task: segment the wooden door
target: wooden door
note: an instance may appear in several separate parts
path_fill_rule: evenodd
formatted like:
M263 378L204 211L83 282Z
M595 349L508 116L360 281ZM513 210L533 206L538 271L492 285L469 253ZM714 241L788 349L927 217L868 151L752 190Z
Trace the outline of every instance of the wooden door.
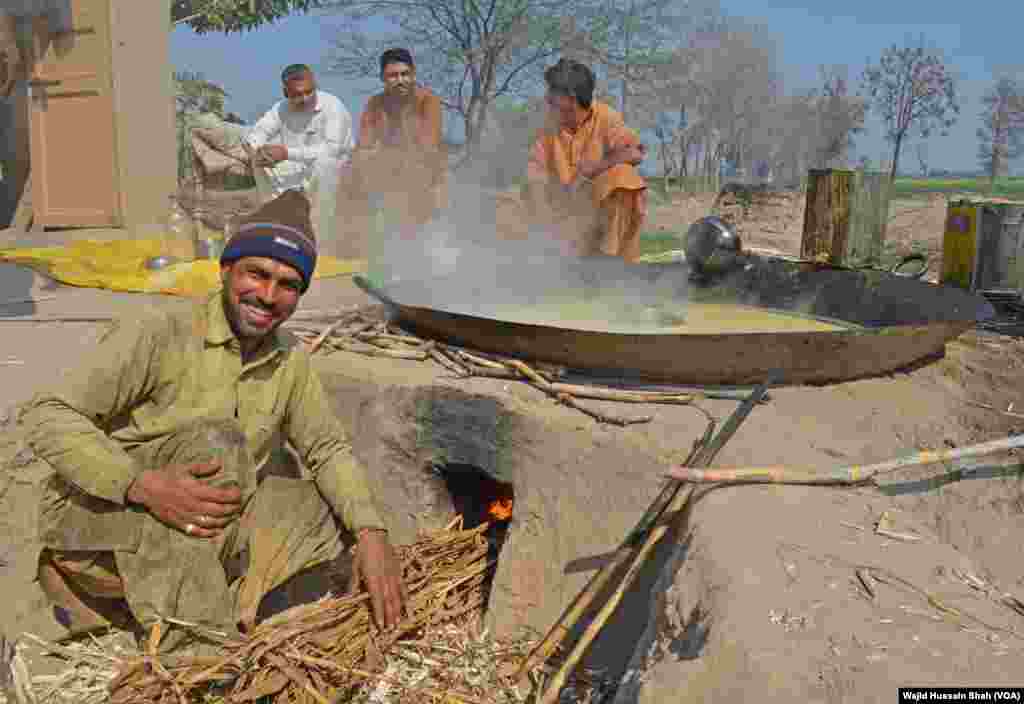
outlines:
M34 20L34 60L29 83L31 93L30 100L31 185L35 225L76 227L115 226L120 224L119 191L111 71L110 0L68 0L70 15L65 27L52 27L44 16Z

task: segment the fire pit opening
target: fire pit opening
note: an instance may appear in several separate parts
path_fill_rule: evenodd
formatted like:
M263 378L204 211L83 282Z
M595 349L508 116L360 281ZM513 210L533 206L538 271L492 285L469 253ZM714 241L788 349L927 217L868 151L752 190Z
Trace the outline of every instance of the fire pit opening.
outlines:
M490 524L485 534L490 545L489 558L496 560L506 537L513 511L514 491L512 484L496 480L485 471L472 464L451 464L435 465L434 469L443 479L457 514L463 517L463 527L467 529L475 528L484 523Z

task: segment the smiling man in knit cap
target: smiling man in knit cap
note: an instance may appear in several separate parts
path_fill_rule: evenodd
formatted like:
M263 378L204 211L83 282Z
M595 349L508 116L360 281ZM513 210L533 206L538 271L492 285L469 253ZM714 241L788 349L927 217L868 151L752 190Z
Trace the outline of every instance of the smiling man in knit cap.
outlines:
M223 289L199 305L149 310L142 318L119 320L100 340L90 360L66 376L53 390L36 396L23 415L33 450L54 468L41 506L39 582L54 605L57 619L73 634L112 624L147 633L164 618L209 624L230 634L253 627L264 596L304 570L333 563L344 551L336 518L356 537L356 565L371 596L374 618L383 629L398 623L405 598L399 565L367 485L367 479L333 413L308 355L280 326L292 315L313 274L318 253L309 221L309 203L302 194L289 190L243 220L221 257ZM289 440L314 479L309 481L268 473L271 455ZM200 654L210 646L165 623L162 651L173 651L187 645Z

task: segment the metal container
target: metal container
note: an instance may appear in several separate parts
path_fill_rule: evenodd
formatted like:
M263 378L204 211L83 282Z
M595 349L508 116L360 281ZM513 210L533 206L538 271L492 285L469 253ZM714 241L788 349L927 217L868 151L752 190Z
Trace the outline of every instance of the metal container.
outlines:
M1024 290L1024 202L995 199L963 199L949 202L943 242L942 282L973 292L989 290Z
M424 335L475 349L565 365L572 369L672 383L750 384L774 377L786 384L843 381L890 372L942 351L947 342L995 313L990 303L951 286L938 286L876 270L806 269L801 263L754 257L748 265L706 286L693 284L687 264L644 265L623 263L620 258L593 258L535 264L525 282L521 267L507 265L488 273L488 280L474 280L469 272L447 278L382 282L379 287L356 275L354 282L386 305L396 319ZM595 292L627 292L632 305L659 304L669 301L740 304L846 323L851 327L837 331L699 334L607 332L504 321L499 311L508 302L529 305L562 295L571 286L583 299Z

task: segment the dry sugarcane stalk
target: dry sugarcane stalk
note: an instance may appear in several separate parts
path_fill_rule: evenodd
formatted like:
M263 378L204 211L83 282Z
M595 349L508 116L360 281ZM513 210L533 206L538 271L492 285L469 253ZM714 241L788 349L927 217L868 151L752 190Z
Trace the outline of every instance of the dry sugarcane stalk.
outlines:
M738 483L764 483L818 485L850 485L874 483L878 475L910 467L987 455L1024 447L1024 434L966 447L943 450L917 452L904 457L872 465L852 466L829 470L820 470L813 468L788 468L780 466L710 470L681 467L674 467L668 471L669 476L682 481L701 483L711 482Z
M323 344L326 339L333 334L334 331L342 324L343 320L338 320L325 328L315 339L310 348L310 354L315 353Z
M367 593L341 597L326 597L318 602L294 607L261 623L240 642L226 643L226 654L220 658L179 658L166 666L148 657L130 660L111 685L112 700L124 704L177 699L215 681L234 682L231 697L249 699L249 694L272 695L280 693L283 700L304 695L313 697L348 684L345 669L358 668L372 642ZM480 607L483 603L485 578L493 566L487 559L488 546L483 534L487 524L469 531L433 534L399 550L409 594L408 615L395 631L377 636L384 649L401 636ZM330 659L330 671L311 660L322 656ZM454 692L461 700L474 701Z
M471 371L450 356L442 346L436 345L430 348L429 353L430 357L443 367L450 371L460 378L467 378L472 375Z
M364 340L368 341L375 340L383 340L389 342L400 343L417 346L424 344L424 340L413 336L400 334L386 333L375 333L361 332L352 336L359 340Z
M519 373L506 368L502 369L496 369L480 367L472 364L468 364L467 369L470 375L478 377L521 381L523 377Z
M620 426L645 423L653 421L653 416L649 415L645 415L632 417L624 417L611 415L582 405L571 395L566 393L557 393L554 397L562 404L580 411L600 422Z
M550 386L556 392L569 394L576 397L634 403L654 403L688 405L693 401L694 396L687 394L678 394L655 392L631 391L599 387L553 382Z
M653 549L669 529L668 525L663 524L656 527L638 551L618 587L585 630L565 661L548 684L547 688L539 699L539 704L552 704L557 701L568 677L575 668L583 654L602 629L617 608L629 586L633 583ZM669 511L674 513L684 509L689 502L692 495L692 489L687 489L677 495L669 507Z
M524 362L512 359L505 362L509 367L519 372L530 381L533 385L554 398L564 405L574 408L594 418L600 422L622 426L641 423L649 422L654 418L650 416L644 416L629 418L614 416L589 408L578 403L571 394L557 391L553 388L552 383L546 379Z
M454 350L454 354L460 359L480 367L495 370L505 370L507 365L461 350Z
M427 359L429 355L426 351L418 350L385 349L380 347L347 341L341 341L338 346L341 350L363 354L369 356L389 357L399 359L417 360L420 361Z
M549 683L540 700L540 704L547 704L557 699L566 680L590 644L613 613L623 595L637 575L647 556L668 530L668 525L660 522L662 515L678 515L689 503L693 489L673 480L665 487L639 528L631 534L609 563L605 565L592 583L601 582L596 588L587 585L585 603L573 609L576 620L580 617L608 580L629 557L636 539L643 531L647 531L646 539L612 598L603 608L595 620L587 629L555 676ZM703 467L710 464L767 391L768 384L762 384L739 406L714 438L695 447L687 463ZM551 653L563 637L571 630L571 626L562 626L563 619L556 626L562 628L562 634L553 629L520 669L520 677L539 661L538 657L545 648ZM550 642L551 634L556 634L556 641Z

